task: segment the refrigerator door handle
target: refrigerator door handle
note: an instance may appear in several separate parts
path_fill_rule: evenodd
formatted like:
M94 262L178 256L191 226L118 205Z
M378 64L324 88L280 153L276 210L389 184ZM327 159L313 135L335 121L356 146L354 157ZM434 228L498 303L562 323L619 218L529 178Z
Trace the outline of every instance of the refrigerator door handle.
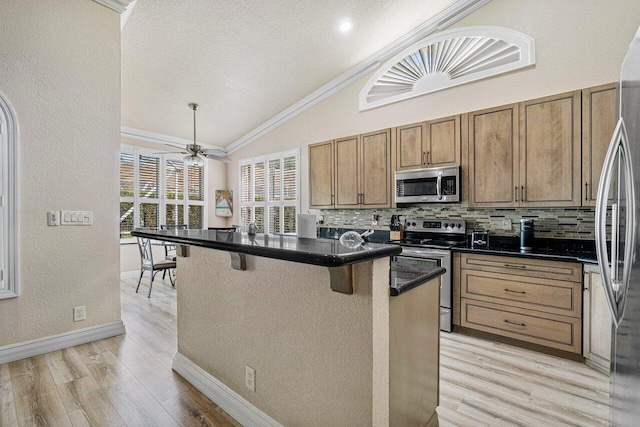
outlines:
M599 268L604 285L605 295L615 326L618 326L623 317L626 298L626 292L630 278L631 264L634 256L635 244L635 192L633 180L633 173L627 136L624 121L620 119L615 129L604 163L597 194L595 222L596 240L596 250ZM625 230L624 251L622 281L619 276L619 258L618 247L619 237L620 194L617 195L616 203L612 203L612 248L610 261L607 252L607 239L606 228L607 202L613 177L614 167L617 162L620 169L619 175L624 177L624 193Z

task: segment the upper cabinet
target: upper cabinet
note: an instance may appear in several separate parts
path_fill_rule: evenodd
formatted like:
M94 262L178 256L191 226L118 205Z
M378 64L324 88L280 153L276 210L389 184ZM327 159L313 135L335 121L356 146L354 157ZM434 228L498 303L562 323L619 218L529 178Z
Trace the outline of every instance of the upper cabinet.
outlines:
M616 124L616 84L610 84L582 90L582 181L583 189L582 206L595 206L596 199L600 177L607 149Z
M581 202L581 91L575 91L564 94L524 102L520 104L520 206L530 207L561 206L580 206Z
M507 207L518 206L519 201L517 197L519 182L519 158L518 133L519 117L517 104L516 104L469 113L469 197L468 206Z
M333 208L335 195L334 176L334 140L320 143L309 145L309 193L310 195L309 204L311 208Z
M397 148L397 159L396 170L406 170L430 167L456 166L461 164L460 151L460 115L403 126L396 128Z
M580 134L580 91L565 94L469 113L469 206L508 207L579 206L581 202Z
M391 135L390 129L309 145L309 166L310 208L373 208L390 207L392 198Z

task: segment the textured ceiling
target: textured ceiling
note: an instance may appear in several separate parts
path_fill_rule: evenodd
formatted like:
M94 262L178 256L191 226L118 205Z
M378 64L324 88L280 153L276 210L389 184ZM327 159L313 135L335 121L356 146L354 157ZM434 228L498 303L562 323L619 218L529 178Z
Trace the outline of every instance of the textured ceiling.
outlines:
M192 113L187 104L193 101L201 105L198 115L198 142L226 146L424 22L454 3L456 0L291 0L287 1L265 0L138 0L122 32L122 126L188 139L192 137ZM353 30L346 34L338 30L339 22L348 17L354 24Z

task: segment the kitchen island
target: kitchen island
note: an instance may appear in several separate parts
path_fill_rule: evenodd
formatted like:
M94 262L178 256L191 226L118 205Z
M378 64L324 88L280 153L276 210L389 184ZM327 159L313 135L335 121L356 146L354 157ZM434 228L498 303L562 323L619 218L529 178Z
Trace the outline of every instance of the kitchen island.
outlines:
M437 424L439 328L439 276L445 270L438 268L420 273L391 271L389 259L401 251L399 246L367 243L357 248L344 247L339 241L223 232L211 230L167 230L163 231L135 231L132 235L174 242L178 244L178 349L173 368L244 425L346 425L353 426L424 425ZM247 366L256 371L251 385L246 385ZM395 291L390 291L390 277Z

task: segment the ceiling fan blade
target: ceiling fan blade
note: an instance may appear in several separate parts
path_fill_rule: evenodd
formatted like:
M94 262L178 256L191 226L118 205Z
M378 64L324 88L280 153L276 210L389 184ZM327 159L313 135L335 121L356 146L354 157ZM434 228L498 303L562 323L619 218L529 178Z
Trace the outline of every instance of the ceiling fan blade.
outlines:
M184 150L185 149L184 146L181 146L173 144L168 143L164 143L164 145L171 147L177 148L181 150Z
M229 159L225 157L215 155L211 154L202 153L202 155L208 159L214 160L226 163L230 163L233 162Z
M205 149L200 151L204 154L211 155L218 155L223 156L226 154L224 150L218 149Z
M151 154L191 154L184 151L176 152L178 151L173 151L169 152L155 152Z

